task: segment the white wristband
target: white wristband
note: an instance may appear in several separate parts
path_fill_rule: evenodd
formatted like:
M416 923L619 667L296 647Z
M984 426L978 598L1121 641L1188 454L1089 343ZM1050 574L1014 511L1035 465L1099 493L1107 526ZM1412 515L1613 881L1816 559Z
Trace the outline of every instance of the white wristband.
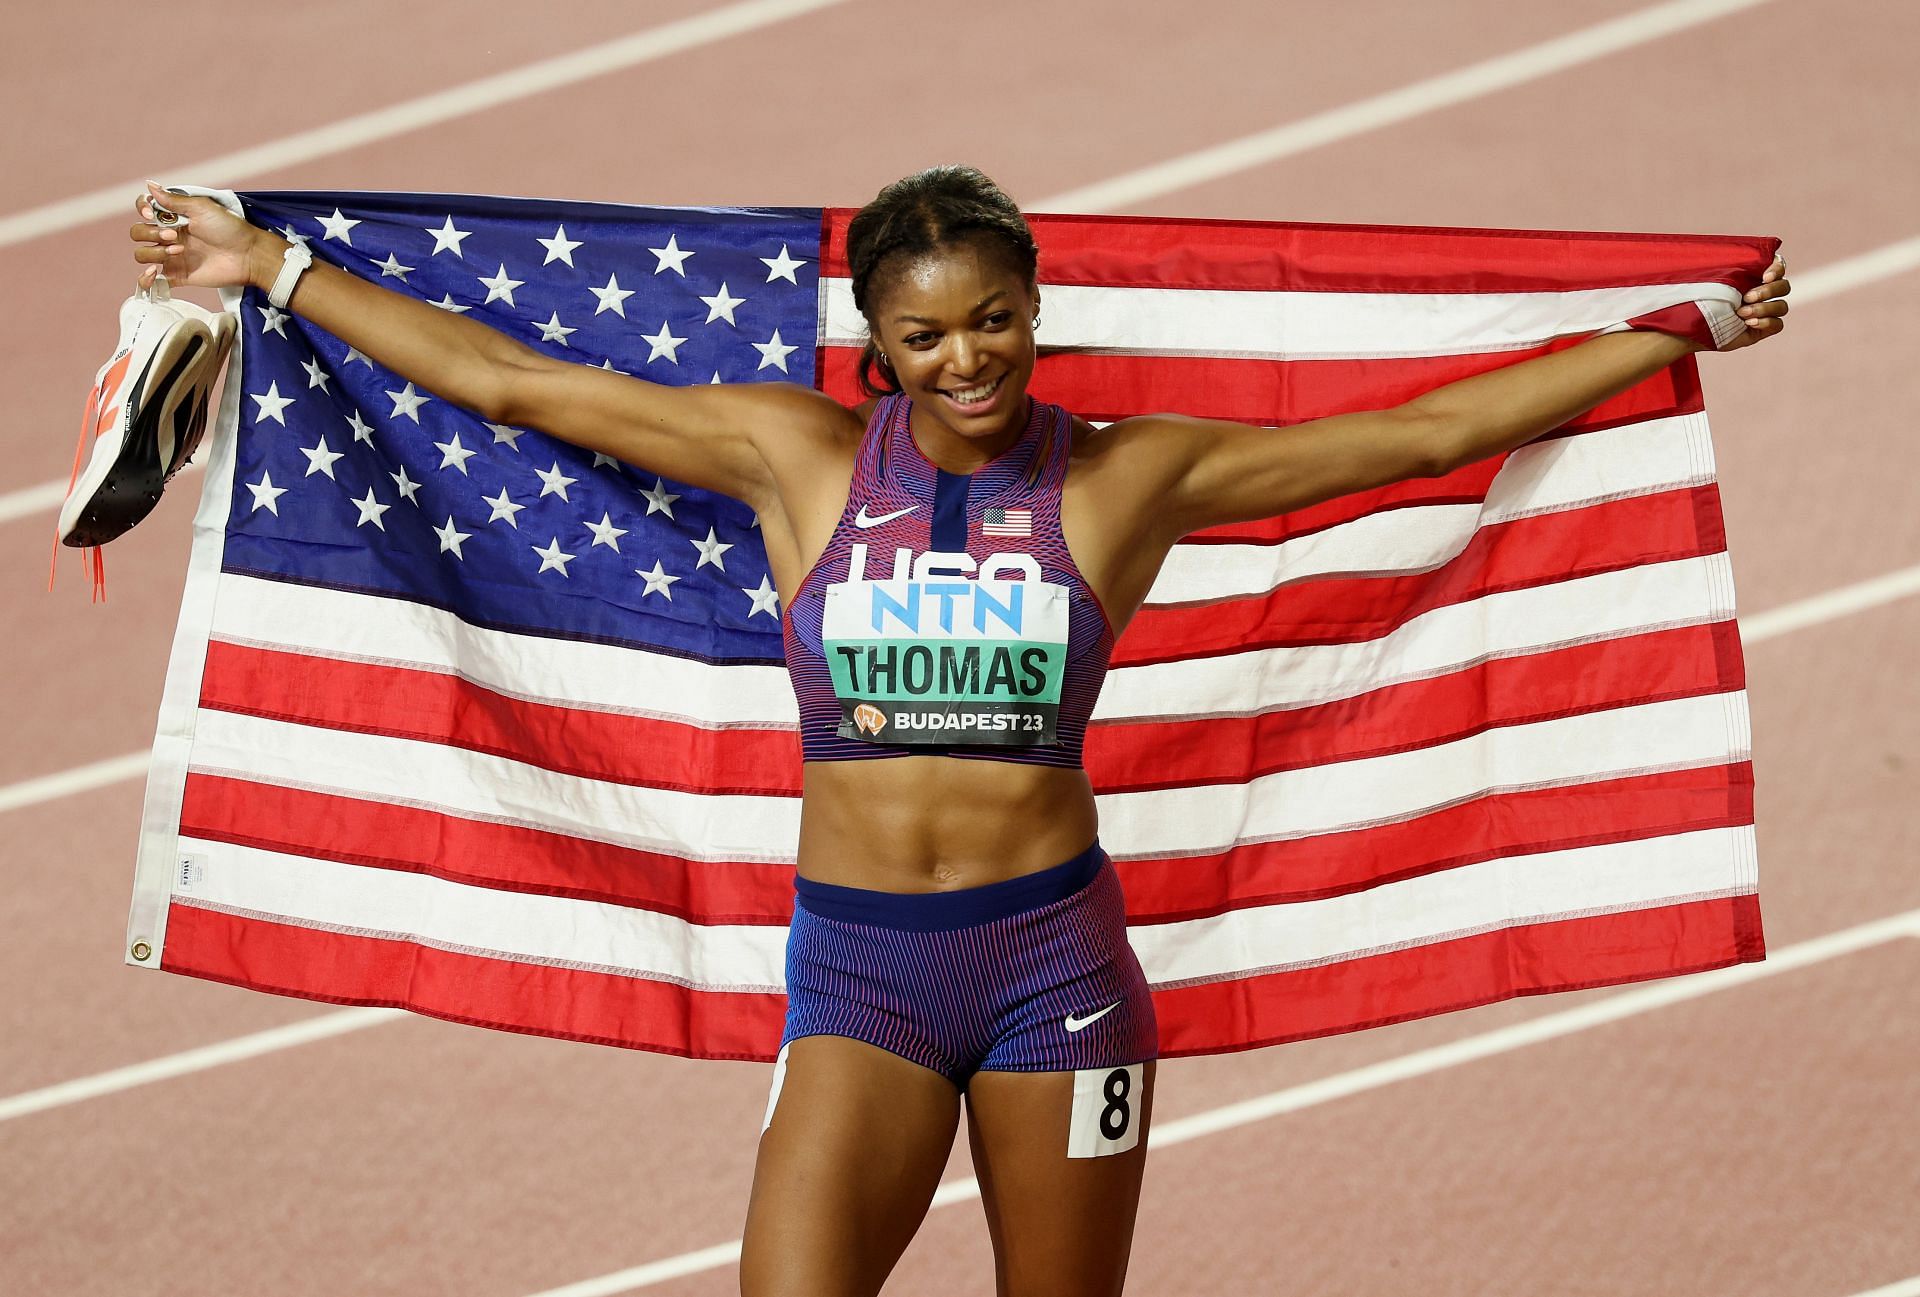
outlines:
M268 300L276 308L286 308L300 275L312 264L313 257L309 249L302 243L292 243L283 255L283 263L279 273L269 291Z

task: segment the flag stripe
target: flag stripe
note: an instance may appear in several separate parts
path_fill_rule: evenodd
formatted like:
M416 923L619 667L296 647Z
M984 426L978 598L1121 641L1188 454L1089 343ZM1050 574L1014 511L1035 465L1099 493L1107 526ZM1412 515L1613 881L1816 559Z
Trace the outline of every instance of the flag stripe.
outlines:
M1389 291L1411 293L1557 293L1631 284L1714 282L1746 287L1764 271L1778 246L1778 239L1633 233L1450 228L1029 213L1040 248L1043 281L1087 285L1330 293ZM847 277L846 230L856 208L827 208L824 213L820 268L823 277ZM1558 256L1563 240L1577 243L1579 256Z
M1445 384L1576 345L1572 339L1544 348L1453 356L1298 362L1057 352L1041 354L1029 391L1039 399L1061 404L1088 421L1099 422L1164 411L1271 427L1362 410L1391 408ZM1579 429L1700 409L1697 370L1690 356L1568 422L1565 427ZM850 405L865 399L856 378L860 349L848 345L822 348L819 359L823 391Z
M1494 858L1309 901L1243 907L1194 919L1131 927L1130 938L1149 980L1156 988L1277 971L1271 954L1284 950L1287 968L1360 958L1412 945L1438 943L1506 926L1752 891L1752 826L1734 826ZM778 990L784 983L784 931L777 925L695 925L645 909L461 884L432 875L367 867L183 837L180 852L195 859L200 872L178 899L232 913L267 915L301 926L375 937L412 934L422 945L543 965L585 969L710 990Z
M1514 927L1358 960L1154 992L1165 1057L1243 1049L1381 1025L1471 1007L1519 995L1578 989L1707 970L1763 957L1758 898L1738 895Z
M1734 762L1543 788L1481 795L1413 817L1336 834L1252 842L1210 855L1117 859L1132 924L1179 921L1246 906L1319 899L1500 856L1654 837L1686 828L1732 827L1753 821L1751 765ZM458 883L643 907L697 924L786 924L793 906L791 868L779 864L700 860L643 852L518 826L469 819L423 808L198 774L189 777L180 830L187 837L348 864L426 873Z

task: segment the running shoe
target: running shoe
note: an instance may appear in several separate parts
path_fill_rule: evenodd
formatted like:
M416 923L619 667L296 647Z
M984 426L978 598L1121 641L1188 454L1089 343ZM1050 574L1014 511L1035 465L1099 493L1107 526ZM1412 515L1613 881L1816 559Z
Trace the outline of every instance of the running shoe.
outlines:
M172 298L160 279L154 292L139 291L121 304L119 340L112 357L97 371L85 410L70 486L59 517L58 536L63 545L96 547L123 534L146 517L157 504L167 481L186 464L206 431L211 390L224 365L238 328L233 316Z

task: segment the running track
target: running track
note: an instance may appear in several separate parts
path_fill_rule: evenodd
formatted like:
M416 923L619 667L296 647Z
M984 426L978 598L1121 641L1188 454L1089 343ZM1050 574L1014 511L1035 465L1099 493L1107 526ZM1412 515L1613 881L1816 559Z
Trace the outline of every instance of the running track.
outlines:
M166 6L138 18L92 0L15 14L3 65L0 256L11 308L0 319L9 406L0 476L0 606L7 743L0 751L0 979L0 1292L27 1294L458 1294L727 1293L768 1072L490 1033L409 1017L87 1098L67 1084L287 1024L339 1021L331 1008L123 968L119 951L141 787L118 767L52 780L147 745L183 570L194 477L109 558L110 603L90 608L75 564L46 596L47 481L65 477L73 420L132 277L119 212L140 176L247 187L431 188L670 203L859 203L893 176L938 160L974 160L1031 207L1319 220L1780 234L1805 295L1787 341L1705 362L1748 642L1767 933L1781 964L1730 985L1553 996L1295 1046L1164 1066L1154 1155L1131 1274L1134 1293L1890 1296L1920 1294L1920 830L1911 812L1920 765L1920 530L1913 417L1920 395L1908 295L1920 286L1920 7L1901 0L1597 0L1150 4L981 1L962 7L823 0L785 20L711 0L508 5ZM987 1294L992 1270L961 1140L946 1194L888 1291ZM545 59L612 47L624 67L521 72ZM491 77L478 92L411 103Z

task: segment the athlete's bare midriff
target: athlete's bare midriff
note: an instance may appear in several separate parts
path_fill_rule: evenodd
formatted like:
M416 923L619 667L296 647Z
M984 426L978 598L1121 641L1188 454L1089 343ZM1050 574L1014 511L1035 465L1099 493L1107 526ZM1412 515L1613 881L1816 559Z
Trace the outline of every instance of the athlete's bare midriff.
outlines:
M1084 770L928 755L807 763L798 856L800 874L818 882L893 892L928 892L974 887L1038 871L1072 858L1095 838L1096 805Z

